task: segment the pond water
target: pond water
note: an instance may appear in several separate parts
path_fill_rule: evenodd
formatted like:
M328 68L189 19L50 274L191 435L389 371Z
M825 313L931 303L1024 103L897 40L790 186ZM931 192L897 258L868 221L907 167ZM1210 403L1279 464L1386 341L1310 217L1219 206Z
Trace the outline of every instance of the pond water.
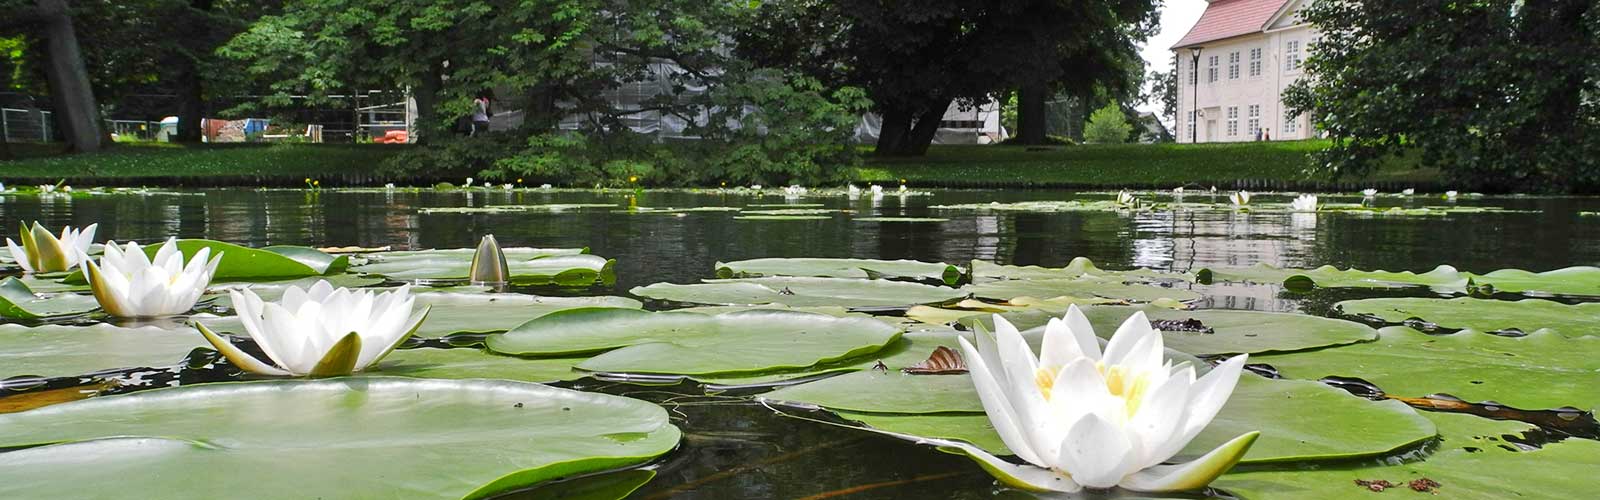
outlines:
M499 213L419 213L420 208L565 203L609 203L650 207L784 205L784 197L724 193L592 191L360 192L235 189L165 194L41 198L8 196L0 206L0 220L41 221L46 227L99 223L99 239L152 241L172 236L219 240L250 246L283 244L411 249L473 247L484 234L494 234L504 247L583 248L616 261L616 285L582 290L534 289L541 294L628 296L629 288L660 282L687 283L711 277L715 262L765 257L853 257L961 263L980 259L1004 264L1058 266L1085 256L1104 268L1188 271L1211 266L1246 266L1258 263L1307 268L1324 265L1423 272L1443 263L1478 274L1508 267L1536 271L1600 263L1600 218L1579 215L1600 210L1598 199L1546 197L1469 198L1454 202L1424 196L1378 198L1379 207L1496 206L1520 212L1395 216L1349 213L1296 214L1221 210L1028 213L934 210L933 205L1073 199L1107 199L1110 195L1047 191L935 191L924 195L854 200L814 197L793 202L854 211L817 220L734 220L735 213L633 214L599 210ZM1001 490L972 461L923 447L783 416L738 398L706 396L687 386L652 387L586 380L569 385L666 403L685 435L681 448L656 464L658 475L635 494L635 498L992 498ZM1325 314L1333 301L1398 294L1394 292L1323 290L1300 296L1272 286L1195 286L1207 296L1201 307ZM876 222L857 219L872 217L942 217L940 222ZM1226 196L1190 193L1185 202L1226 202ZM1361 197L1351 196L1332 201L1356 203ZM1257 203L1286 200L1263 195Z

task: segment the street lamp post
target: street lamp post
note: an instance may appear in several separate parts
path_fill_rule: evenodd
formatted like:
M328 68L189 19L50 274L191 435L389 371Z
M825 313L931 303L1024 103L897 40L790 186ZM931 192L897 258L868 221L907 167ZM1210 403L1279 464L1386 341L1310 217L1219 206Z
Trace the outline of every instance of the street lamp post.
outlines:
M1201 54L1203 50L1202 46L1191 47L1192 60L1191 71L1192 76L1193 96L1190 120L1191 134L1191 143L1197 143L1198 127L1196 122L1198 118L1198 86L1200 80L1198 71Z

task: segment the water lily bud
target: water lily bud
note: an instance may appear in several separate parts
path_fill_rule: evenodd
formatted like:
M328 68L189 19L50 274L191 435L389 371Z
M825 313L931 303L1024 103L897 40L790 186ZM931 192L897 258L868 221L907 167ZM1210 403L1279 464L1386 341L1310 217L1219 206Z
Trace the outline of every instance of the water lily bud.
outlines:
M499 284L508 283L510 276L509 267L504 253L492 234L483 237L474 255L469 272L469 280L474 284Z

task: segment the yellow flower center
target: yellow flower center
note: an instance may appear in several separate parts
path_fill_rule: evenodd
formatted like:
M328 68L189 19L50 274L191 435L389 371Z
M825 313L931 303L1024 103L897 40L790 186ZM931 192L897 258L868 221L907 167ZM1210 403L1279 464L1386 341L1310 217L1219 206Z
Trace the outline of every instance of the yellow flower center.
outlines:
M1122 399L1124 403L1124 415L1130 418L1137 413L1145 393L1149 388L1152 380L1148 373L1134 371L1123 365L1107 366L1102 362L1098 362L1096 368L1104 378L1108 391L1112 396ZM1035 383L1046 401L1050 400L1055 380L1059 375L1062 367L1042 367L1036 370Z

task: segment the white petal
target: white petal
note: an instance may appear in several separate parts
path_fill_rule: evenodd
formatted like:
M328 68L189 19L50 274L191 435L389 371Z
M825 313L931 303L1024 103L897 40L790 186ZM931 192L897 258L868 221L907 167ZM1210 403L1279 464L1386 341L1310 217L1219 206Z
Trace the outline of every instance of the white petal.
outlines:
M1143 468L1159 464L1169 459L1172 455L1160 455L1168 448L1167 443L1177 436L1187 416L1188 397L1192 378L1188 376L1178 376L1169 378L1158 386L1148 389L1135 414L1126 427L1127 431L1139 436L1139 442L1148 448L1139 450L1139 459L1136 463L1136 467Z
M35 269L29 260L27 252L15 243L11 239L7 238L6 243L13 257L19 266L23 268L26 272L32 273Z
M963 338L957 338L969 365L969 373L991 423L1007 447L1020 458L1032 464L1042 467L1049 467L1049 463L1044 461L1034 450L1029 436L1007 398L1006 393L998 384L992 375L981 354Z
M1159 338L1159 334L1155 332L1143 311L1138 311L1124 321L1115 332L1106 346L1103 359L1107 365L1114 365L1129 364L1125 360L1133 353L1140 343L1153 336ZM1163 350L1158 347L1157 352Z
M1096 335L1092 325L1076 304L1072 304L1063 318L1065 325L1072 334L1080 349L1087 356L1096 360L1102 359L1100 339Z
M1240 355L1223 362L1192 384L1189 391L1188 411L1180 432L1158 449L1157 454L1163 454L1170 457L1176 454L1204 429L1223 407L1234 390L1248 356Z
M1124 470L1124 465L1133 451L1132 446L1118 427L1091 413L1086 415L1072 426L1060 445L1061 456L1059 462L1075 481L1086 487L1103 489L1115 486L1134 470Z

